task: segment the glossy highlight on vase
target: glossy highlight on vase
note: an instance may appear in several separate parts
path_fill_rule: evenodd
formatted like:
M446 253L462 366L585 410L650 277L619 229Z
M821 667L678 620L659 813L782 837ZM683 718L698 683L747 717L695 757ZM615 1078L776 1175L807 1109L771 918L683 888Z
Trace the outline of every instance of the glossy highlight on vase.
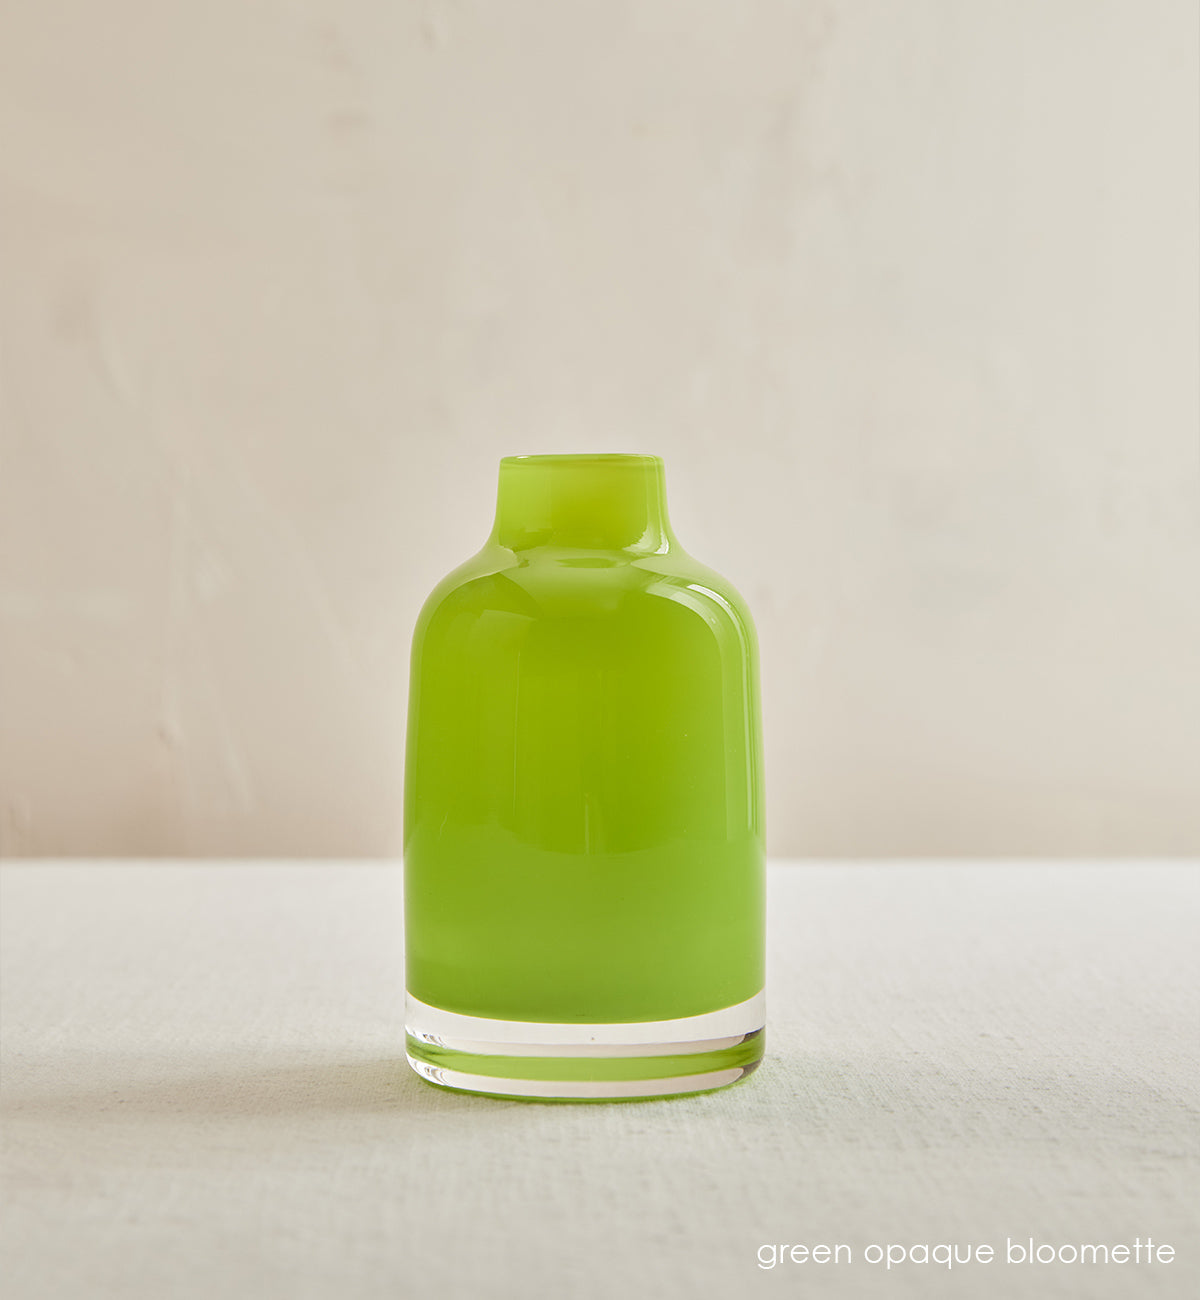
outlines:
M761 1059L764 919L761 753L756 649L752 622L736 590L681 549L667 521L662 461L650 455L510 457L502 461L495 525L484 549L435 588L419 618L413 643L405 801L405 887L409 1060L430 1082L498 1095L570 1098L666 1095L724 1085L746 1075Z

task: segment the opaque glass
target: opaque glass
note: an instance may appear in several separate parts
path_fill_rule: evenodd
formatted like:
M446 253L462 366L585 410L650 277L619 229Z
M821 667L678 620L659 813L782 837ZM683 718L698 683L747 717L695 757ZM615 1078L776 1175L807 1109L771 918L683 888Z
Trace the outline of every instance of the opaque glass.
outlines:
M757 997L763 988L763 852L761 751L755 639L751 618L731 585L682 551L667 522L662 462L653 456L520 456L502 460L496 524L485 548L437 586L420 615L413 642L405 813L407 992L427 1008L495 1021L586 1026L697 1018Z

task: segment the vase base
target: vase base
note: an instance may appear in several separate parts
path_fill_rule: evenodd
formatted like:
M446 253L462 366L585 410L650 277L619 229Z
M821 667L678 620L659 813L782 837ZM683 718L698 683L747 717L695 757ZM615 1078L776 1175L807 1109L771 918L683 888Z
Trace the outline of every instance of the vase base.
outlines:
M568 1101L644 1099L713 1090L733 1084L753 1071L761 1061L764 1044L764 999L761 993L752 999L708 1014L667 1021L589 1024L559 1024L486 1019L444 1011L408 997L406 1058L415 1072L426 1081L450 1089L499 1097Z

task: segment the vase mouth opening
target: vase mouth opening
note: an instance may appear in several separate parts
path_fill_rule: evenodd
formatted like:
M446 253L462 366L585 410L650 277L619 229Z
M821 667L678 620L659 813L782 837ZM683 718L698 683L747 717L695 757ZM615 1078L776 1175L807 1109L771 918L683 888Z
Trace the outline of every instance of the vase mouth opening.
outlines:
M618 467L625 465L632 467L661 467L663 462L659 456L644 454L613 453L552 453L508 456L501 458L501 466L525 466L552 467L558 465L566 467L578 467L590 464Z

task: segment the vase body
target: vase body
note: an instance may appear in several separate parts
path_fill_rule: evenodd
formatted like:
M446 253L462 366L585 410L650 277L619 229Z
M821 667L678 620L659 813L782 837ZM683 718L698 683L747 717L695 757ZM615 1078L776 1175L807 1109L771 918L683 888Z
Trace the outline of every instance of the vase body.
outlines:
M500 1096L575 1099L661 1096L722 1086L746 1075L761 1059L763 1043L764 886L761 745L755 636L748 612L732 586L683 552L667 523L662 463L655 456L520 456L502 460L496 525L483 550L439 584L421 611L413 641L405 786L405 902L408 1059L432 1083Z

